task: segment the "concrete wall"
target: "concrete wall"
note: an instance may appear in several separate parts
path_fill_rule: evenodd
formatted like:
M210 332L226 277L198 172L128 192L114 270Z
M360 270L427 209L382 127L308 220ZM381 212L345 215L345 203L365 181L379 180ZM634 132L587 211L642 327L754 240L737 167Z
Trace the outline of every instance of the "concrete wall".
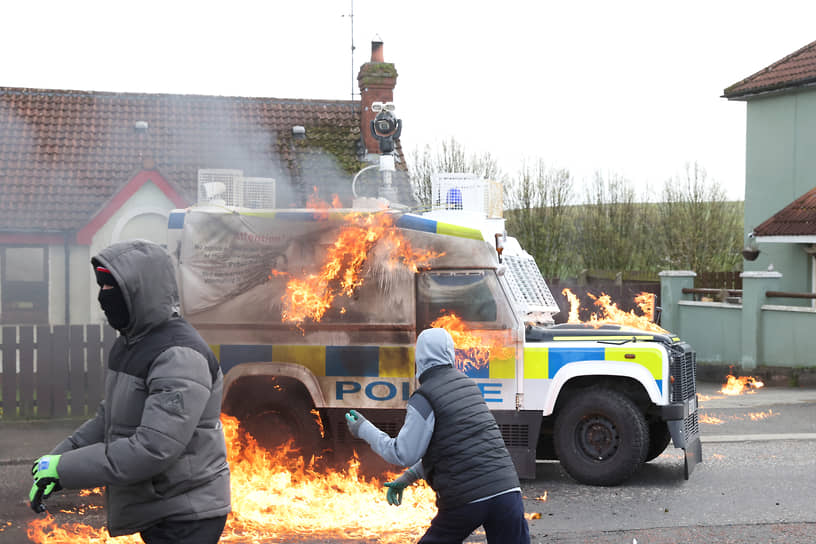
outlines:
M742 312L742 305L712 302L698 302L685 300L680 302L679 317L680 321L677 327L682 333L671 330L694 347L699 361L727 364L739 364L741 360L742 332L741 324Z
M742 304L692 301L694 294L683 294L682 289L693 285L694 273L689 271L669 271L661 273L661 304L663 308L661 325L693 346L700 364L734 364L748 370L758 366L773 367L816 367L816 308L792 305L769 304L793 299L766 298L765 292L778 290L784 275L777 271L750 271L742 273L743 285Z
M761 333L761 360L765 365L770 366L816 367L816 310L809 308L773 305L764 305L762 309L760 329Z

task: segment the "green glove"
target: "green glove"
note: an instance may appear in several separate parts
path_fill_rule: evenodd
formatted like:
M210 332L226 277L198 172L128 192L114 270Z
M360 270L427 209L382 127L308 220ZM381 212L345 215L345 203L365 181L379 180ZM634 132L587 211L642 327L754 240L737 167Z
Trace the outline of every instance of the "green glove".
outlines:
M46 455L39 458L32 467L32 474L34 482L29 494L32 509L38 512L45 511L41 501L50 497L52 493L63 488L59 482L59 476L57 471L60 455Z
M355 410L352 409L344 415L346 419L350 432L356 438L360 438L360 427L367 421L365 417L360 414Z
M383 485L388 488L386 496L388 503L391 505L399 506L401 503L404 489L415 482L419 478L415 472L409 468L393 482L387 482Z

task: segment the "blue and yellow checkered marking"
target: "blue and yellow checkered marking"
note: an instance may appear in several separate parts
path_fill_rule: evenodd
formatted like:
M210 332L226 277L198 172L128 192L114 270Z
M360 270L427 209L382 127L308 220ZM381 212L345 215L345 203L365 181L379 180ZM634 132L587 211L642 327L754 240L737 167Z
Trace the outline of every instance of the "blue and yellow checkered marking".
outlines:
M410 378L414 375L414 346L328 346L306 345L233 345L211 345L225 373L238 364L254 362L287 362L301 364L318 377L344 377L348 376ZM648 348L640 346L636 349L617 346L613 347L526 347L523 379L552 379L562 367L573 362L590 361L624 362L641 365L648 370L661 390L664 377L662 352L657 348ZM468 377L486 379L514 379L516 375L516 361L511 352L504 357L492 357L486 365L480 368L468 367L465 372Z
M223 344L210 346L219 359L224 373L239 364L257 362L285 362L299 364L307 368L316 376L352 376L408 378L414 376L414 350L412 346L332 346L310 345L249 345Z
M615 346L611 347L550 348L546 347L525 347L524 379L552 379L562 367L570 363L584 361L596 361L619 362L638 364L647 369L654 378L660 390L662 390L663 374L663 357L660 349L640 346L636 348Z

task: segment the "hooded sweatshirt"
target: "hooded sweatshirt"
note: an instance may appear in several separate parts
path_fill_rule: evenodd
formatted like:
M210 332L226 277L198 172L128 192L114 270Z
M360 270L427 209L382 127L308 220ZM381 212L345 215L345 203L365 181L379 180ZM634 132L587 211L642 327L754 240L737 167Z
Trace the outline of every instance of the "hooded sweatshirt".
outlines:
M172 262L164 249L150 242L135 240L112 244L92 259L93 268L104 267L116 281L129 316L109 354L104 399L100 404L96 417L84 424L51 453L61 454L58 470L61 486L68 488L86 488L105 485L109 533L113 536L139 532L165 519L179 521L203 519L225 515L230 511L229 471L220 414L223 377L214 354L192 326L178 316L178 292Z
M421 385L409 400L406 412L406 419L396 438L391 438L368 421L361 428L360 436L387 461L405 466L411 465L414 473L425 478L437 494L437 504L440 509L454 508L469 503L487 499L506 492L521 490L515 467L494 418L490 412L476 383L454 368L455 350L452 338L446 330L438 328L424 330L418 337L415 351L416 373Z

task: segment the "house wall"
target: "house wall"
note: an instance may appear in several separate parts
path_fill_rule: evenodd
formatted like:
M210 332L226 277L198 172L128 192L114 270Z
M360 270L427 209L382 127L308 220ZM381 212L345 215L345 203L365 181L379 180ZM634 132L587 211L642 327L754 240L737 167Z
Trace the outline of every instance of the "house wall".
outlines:
M48 305L49 323L56 324L65 324L65 244L61 245L49 245L48 250L48 272L49 298Z
M816 91L803 91L751 99L747 105L746 165L746 181L744 225L747 233L816 185L816 154L812 152L816 144ZM771 264L775 270L786 270L779 288L784 291L807 292L811 291L811 272L809 258L804 252L802 244L761 243L759 257L753 262L745 261L745 271L767 270ZM792 306L808 306L808 301L791 301Z
M142 238L166 245L167 237L167 221L171 210L177 207L153 182L144 183L93 235L90 246L71 246L70 264L71 284L71 323L105 323L106 321L97 301L98 291L94 274L90 265L90 258L112 243L131 238ZM53 323L64 323L64 306L55 307L60 303L64 305L64 296L56 292L64 285L63 274L59 271L59 277L51 277L52 285L56 286L50 301ZM58 315L61 311L63 316Z

